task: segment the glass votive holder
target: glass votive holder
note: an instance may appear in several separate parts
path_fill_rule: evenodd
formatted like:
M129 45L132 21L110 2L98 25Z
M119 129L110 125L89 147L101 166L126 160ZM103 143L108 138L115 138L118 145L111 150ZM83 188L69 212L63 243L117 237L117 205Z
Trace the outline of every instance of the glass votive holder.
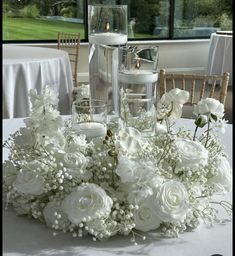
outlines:
M99 4L95 5L88 5L88 24L89 42L90 44L105 45L123 45L127 43L128 26L127 25L127 5L108 5Z
M120 90L120 123L121 127L131 127L135 128L141 132L144 137L150 137L155 135L156 113L155 104L155 98L153 97L154 85L152 84L148 84L146 85L138 86L138 90L134 90L123 87ZM147 93L145 90L147 86Z
M72 126L75 131L79 134L84 134L88 140L99 137L103 137L106 135L107 129L107 104L104 102L100 100L92 99L83 99L81 100L77 100L73 102L72 107Z

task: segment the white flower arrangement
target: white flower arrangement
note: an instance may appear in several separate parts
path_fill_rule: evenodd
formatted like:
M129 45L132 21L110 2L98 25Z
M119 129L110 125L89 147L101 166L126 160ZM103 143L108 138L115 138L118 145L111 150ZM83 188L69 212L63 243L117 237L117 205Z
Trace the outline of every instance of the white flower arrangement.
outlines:
M94 241L106 239L117 234L131 235L131 241L136 244L138 237L146 238L145 232L154 231L169 237L174 237L187 230L193 230L203 222L210 223L225 221L219 219L214 205L219 204L225 209L231 218L232 206L227 201L215 202L212 197L219 192L227 192L231 190L232 183L231 170L227 157L216 136L212 132L210 125L218 126L225 123L223 119L224 111L223 105L216 100L208 98L200 101L195 107L194 112L196 116L195 122L196 126L194 134L181 129L177 132L172 130L172 121L181 117L183 103L187 101L189 96L186 91L175 89L165 94L159 102L157 111L156 135L145 139L136 128L127 127L115 132L109 128L105 137L87 141L85 135L80 135L74 130L70 119L64 123L55 107L57 103L57 96L49 87L45 87L40 96L33 91L30 92L32 111L29 118L25 119L26 127L21 129L11 136L4 144L10 151L9 160L4 162L4 197L6 206L11 205L17 214L29 216L38 220L55 230L53 234L60 232L71 232L73 237L81 237L90 233ZM197 130L207 125L208 129L197 138Z

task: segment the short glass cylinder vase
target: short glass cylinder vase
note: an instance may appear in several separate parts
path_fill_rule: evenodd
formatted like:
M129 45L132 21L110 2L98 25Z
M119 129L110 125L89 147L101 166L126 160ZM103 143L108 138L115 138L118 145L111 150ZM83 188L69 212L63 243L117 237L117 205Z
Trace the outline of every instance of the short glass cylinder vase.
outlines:
M119 109L120 125L123 127L133 127L139 130L145 137L154 136L155 132L156 118L156 111L155 107L156 103L156 83L158 79L157 67L158 61L158 48L154 47L150 48L139 49L136 47L121 47L119 50L119 72L118 76L119 84Z
M91 97L94 98L99 99L107 103L108 114L115 117L118 113L118 73L119 59L118 61L119 54L118 52L119 46L126 45L127 41L128 28L127 23L127 5L88 5L88 27L89 49L89 80Z
M84 134L88 140L90 140L97 137L103 137L106 135L107 129L107 106L105 102L99 100L93 99L83 99L81 100L77 100L73 102L72 107L72 128L79 134Z

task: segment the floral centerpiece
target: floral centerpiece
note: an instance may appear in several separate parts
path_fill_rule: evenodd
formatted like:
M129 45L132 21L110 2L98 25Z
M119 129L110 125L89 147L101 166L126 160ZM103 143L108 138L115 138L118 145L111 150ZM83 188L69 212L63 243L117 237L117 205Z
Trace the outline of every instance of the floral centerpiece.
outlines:
M11 206L18 215L25 215L37 219L53 229L54 236L59 232L71 232L73 237L81 237L90 233L94 241L106 239L117 234L126 235L131 235L131 241L137 244L137 237L145 238L145 232L152 231L170 237L174 237L187 230L193 230L203 222L210 223L225 221L219 219L215 205L219 205L231 216L231 203L224 201L215 201L213 196L221 192L227 192L231 190L231 169L226 155L213 130L222 127L222 133L227 122L223 119L224 107L219 101L209 98L200 101L194 108L195 120L195 131L192 133L183 129L175 130L172 125L175 120L181 117L183 104L188 100L189 95L186 91L174 89L162 97L157 106L156 136L147 138L143 137L140 131L132 127L125 127L113 130L113 126L108 130L105 138L86 139L85 135L77 134L72 125L71 119L63 121L56 108L58 101L58 95L46 86L40 96L34 91L30 91L32 110L30 116L24 120L26 126L21 128L4 142L4 147L10 149L9 160L4 162L4 198L6 207ZM199 134L198 129L207 129Z

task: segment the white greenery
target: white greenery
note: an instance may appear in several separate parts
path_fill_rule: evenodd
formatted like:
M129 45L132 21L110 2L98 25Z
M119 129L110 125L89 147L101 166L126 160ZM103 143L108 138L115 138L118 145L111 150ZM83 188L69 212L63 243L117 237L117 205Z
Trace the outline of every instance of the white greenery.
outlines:
M32 107L30 117L24 120L26 127L20 129L9 137L3 146L10 149L9 159L4 162L4 200L7 207L11 205L17 214L24 215L37 219L58 232L71 232L73 237L81 237L90 233L94 241L106 239L117 234L126 235L131 235L131 241L137 244L137 237L147 238L141 233L153 230L167 236L177 236L184 231L193 229L199 226L203 221L208 223L220 222L215 205L220 204L227 212L231 218L232 207L230 203L225 201L217 202L212 197L218 193L231 191L232 181L231 168L222 147L213 131L213 127L223 126L226 122L223 118L224 112L223 105L216 100L208 98L201 101L195 106L195 130L193 134L182 129L177 131L172 129L172 121L181 117L183 104L188 100L189 94L185 91L175 89L164 95L158 104L156 126L156 135L148 138L143 137L140 131L132 127L124 127L118 130L108 129L106 138L97 138L87 141L85 135L77 134L73 127L71 118L63 122L58 112L55 108L58 101L57 96L47 85L39 96L34 90L30 92ZM207 128L205 132L197 136L198 128Z

